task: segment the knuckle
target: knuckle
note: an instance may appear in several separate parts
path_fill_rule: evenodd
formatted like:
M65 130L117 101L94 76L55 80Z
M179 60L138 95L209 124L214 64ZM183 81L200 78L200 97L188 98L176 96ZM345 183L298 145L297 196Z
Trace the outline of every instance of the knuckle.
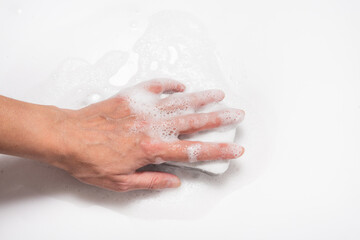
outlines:
M195 121L194 117L192 117L188 119L188 125L192 128L194 128L196 123L196 119Z
M145 154L146 156L147 157L154 158L159 155L158 154L160 150L161 144L159 144L159 142L155 140L150 138L151 137L145 137L140 143L141 148Z
M128 182L123 180L123 181L118 182L117 185L117 190L121 192L125 192L131 190L131 186Z
M147 187L145 188L150 189L155 189L158 185L160 182L160 178L155 176L154 177L153 176L147 185Z

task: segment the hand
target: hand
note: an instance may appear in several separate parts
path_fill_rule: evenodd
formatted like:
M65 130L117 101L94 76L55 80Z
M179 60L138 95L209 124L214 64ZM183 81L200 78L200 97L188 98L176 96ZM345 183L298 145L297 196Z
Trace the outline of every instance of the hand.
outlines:
M127 89L107 100L89 106L79 110L63 110L63 119L56 124L59 150L59 156L52 164L67 171L73 176L83 182L116 191L125 191L139 189L157 189L178 187L181 183L177 176L162 172L139 172L138 169L149 164L157 164L166 161L200 161L237 158L243 154L244 149L236 144L228 143L209 143L178 140L179 134L189 134L239 122L244 118L243 110L231 109L208 113L194 113L194 111L207 104L221 101L224 97L224 93L219 90L210 90L194 93L181 93L171 94L166 98L159 98L162 93L184 92L185 85L172 80L152 80Z

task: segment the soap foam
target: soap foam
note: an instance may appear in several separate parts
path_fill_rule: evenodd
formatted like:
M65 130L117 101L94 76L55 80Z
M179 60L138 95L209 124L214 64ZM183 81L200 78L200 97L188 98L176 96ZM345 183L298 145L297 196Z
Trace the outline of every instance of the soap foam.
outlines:
M193 163L197 161L197 157L199 154L201 150L201 145L199 144L196 144L192 145L188 147L187 148L187 152L190 164L191 163Z
M177 141L180 134L180 128L185 126L198 129L202 128L211 120L207 114L202 113L215 110L214 106L225 106L223 105L213 104L204 108L199 111L195 110L196 106L192 106L191 103L200 99L212 99L219 102L223 97L223 92L216 90L209 90L196 95L186 95L189 97L184 97L184 94L177 94L167 95L165 99L158 93L150 92L151 83L163 85L168 84L172 80L161 79L132 86L117 93L114 97L119 97L127 100L132 113L136 116L138 120L148 122L149 126L144 129L135 125L131 131L137 131L141 130L151 137L157 138L168 142ZM223 131L234 130L235 126L244 118L244 112L232 109L224 110L220 107L221 110L218 116L223 126L219 128L219 132ZM196 112L200 113L194 118L183 118L182 116L191 114ZM215 117L213 121L215 124L217 120ZM173 106L181 106L176 108Z
M119 91L119 88L111 84L110 85L110 80L126 62L129 56L128 53L121 51L112 51L105 54L98 61L93 64L83 60L72 58L65 60L46 83L44 88L48 90L40 97L40 101L45 104L53 103L60 107L76 109L84 107L99 101L105 100Z
M132 83L136 83L157 77L169 78L177 80L186 84L189 91L208 89L221 89L228 88L228 80L224 75L219 63L219 59L216 53L214 45L209 39L208 34L205 27L195 18L192 15L174 11L165 11L157 14L151 17L147 29L143 35L136 43L134 47L134 52L138 54L139 59L138 64L138 72L131 80ZM151 65L156 58L156 69Z
M222 124L227 125L231 125L233 123L237 123L241 122L244 118L244 112L235 112L227 110L226 111L222 111L219 116L222 122Z
M115 95L120 89L118 85L110 84L122 74L132 67L126 63L127 59L139 63L135 74L130 80L126 90L122 90L119 94L129 99L133 111L145 116L151 113L151 117L154 121L146 131L152 131L154 135L160 135L162 140L169 141L177 141L178 137L189 140L194 139L201 141L208 139L214 139L220 141L227 139L233 139L235 135L234 125L231 132L226 129L217 129L225 134L218 136L216 132L205 132L192 136L177 136L176 130L170 125L161 126L155 124L158 118L169 118L194 112L185 101L182 110L166 111L162 108L157 107L156 103L170 95L166 94L158 95L148 93L144 88L135 89L130 87L144 81L155 78L169 78L178 80L186 84L188 92L210 89L223 89L227 94L224 104L215 104L202 108L196 112L205 112L223 109L227 104L239 106L238 95L229 93L238 91L238 81L230 81L223 73L213 44L210 40L204 27L196 18L186 13L169 11L157 14L150 18L148 26L143 35L136 43L132 52L112 51L93 64L77 59L69 59L56 71L44 89L48 90L43 99L43 103L76 109ZM52 172L48 182L54 181L57 185L66 184L68 191L73 191L81 197L69 199L67 196L57 195L58 198L65 198L70 201L86 204L82 199L92 199L91 204L96 203L118 211L124 214L139 217L160 218L186 218L203 215L220 199L230 192L249 182L253 177L247 172L239 168L239 160L232 162L228 172L218 176L209 176L190 169L185 170L164 164L162 158L156 158L157 167L148 165L147 169L172 173L180 177L183 185L178 189L157 192L139 191L123 193L117 193L82 184L55 169L48 169ZM185 150L193 162L192 166L201 166L202 162L198 161L198 152L201 148L194 146ZM238 117L224 113L221 118L224 123ZM132 131L142 131L142 124L133 125ZM211 169L215 161L210 161L202 167ZM181 94L175 94L169 105L174 104L179 100L174 97ZM228 161L224 161L224 168L219 171L224 172L228 167ZM53 184L49 184L49 192L53 192ZM232 149L239 155L238 149ZM195 124L203 124L201 120ZM181 209L177 206L181 201ZM211 138L208 134L214 134Z

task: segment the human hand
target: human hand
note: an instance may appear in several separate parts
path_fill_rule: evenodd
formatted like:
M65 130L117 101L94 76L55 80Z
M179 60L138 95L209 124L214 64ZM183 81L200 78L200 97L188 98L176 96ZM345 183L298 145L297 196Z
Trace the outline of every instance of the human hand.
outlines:
M185 86L177 81L169 80L152 80L127 89L109 99L89 106L79 110L62 110L64 116L56 124L57 131L58 157L50 163L65 170L75 177L85 183L117 191L126 191L138 189L157 189L178 187L180 183L179 178L172 174L161 172L139 172L138 169L149 164L157 164L166 161L200 161L237 158L243 154L244 148L232 143L210 143L186 141L177 139L180 134L189 134L239 122L244 118L244 111L236 109L227 109L222 111L207 113L194 113L194 111L208 104L221 101L224 97L224 93L219 90L210 90L194 93L179 93L185 91ZM171 93L167 98L160 98L161 93Z

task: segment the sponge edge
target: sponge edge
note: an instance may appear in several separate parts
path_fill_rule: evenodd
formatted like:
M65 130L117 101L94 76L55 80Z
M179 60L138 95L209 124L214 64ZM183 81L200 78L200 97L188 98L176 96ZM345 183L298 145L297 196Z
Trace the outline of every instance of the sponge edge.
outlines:
M217 175L222 174L228 170L230 164L230 160L209 160L211 161L183 162L168 162L163 165L171 165L173 166L201 171L211 175ZM206 131L191 135L187 136L183 136L182 138L190 141L215 142L234 142L236 133L236 126L229 126L225 128L214 129L210 131ZM201 112L206 112L218 110L225 108L224 104L216 104L218 105L209 106L203 109Z

